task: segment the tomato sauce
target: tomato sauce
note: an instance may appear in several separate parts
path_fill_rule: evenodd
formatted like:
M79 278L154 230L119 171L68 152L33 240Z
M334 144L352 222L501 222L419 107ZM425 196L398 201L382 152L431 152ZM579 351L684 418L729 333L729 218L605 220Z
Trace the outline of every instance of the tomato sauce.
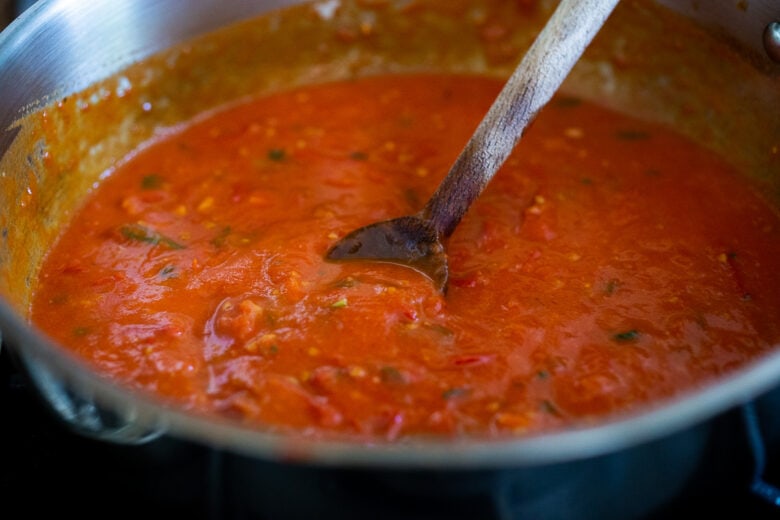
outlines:
M502 86L498 80L471 76L413 75L376 77L307 87L250 101L204 117L153 142L117 164L62 233L43 265L31 310L32 322L110 377L192 411L229 417L272 431L385 440L432 434L501 437L588 424L675 396L743 365L780 341L780 219L777 211L722 159L670 131L571 97L558 96L547 106L447 243L451 274L449 291L444 297L419 273L390 264L325 262L323 254L339 237L364 224L418 211L433 192Z

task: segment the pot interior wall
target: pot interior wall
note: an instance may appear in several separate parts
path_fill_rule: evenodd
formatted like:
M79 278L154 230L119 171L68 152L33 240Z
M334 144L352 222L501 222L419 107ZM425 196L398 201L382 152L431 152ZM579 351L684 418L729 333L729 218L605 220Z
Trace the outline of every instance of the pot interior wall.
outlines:
M550 14L552 2L456 1L440 2L326 2L289 7L179 45L108 76L87 89L65 95L36 107L11 107L14 114L26 113L12 121L4 121L6 145L12 140L0 164L0 293L21 316L26 315L38 268L48 247L97 182L137 146L201 114L244 98L304 84L388 72L434 71L507 76ZM652 2L629 0L622 2L566 82L562 90L635 115L668 124L728 157L738 169L754 179L771 200L780 202L780 118L766 107L780 107L780 74ZM56 45L79 45L76 37Z

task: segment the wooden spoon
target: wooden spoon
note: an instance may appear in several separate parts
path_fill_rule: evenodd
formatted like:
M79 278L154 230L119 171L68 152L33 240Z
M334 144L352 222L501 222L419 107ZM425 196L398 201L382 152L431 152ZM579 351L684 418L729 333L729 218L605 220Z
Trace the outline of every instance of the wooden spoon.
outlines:
M414 269L429 277L439 291L446 292L448 277L447 255L442 241L450 236L472 203L477 198L512 151L528 125L551 98L614 8L619 0L562 0L551 17L502 90L438 188L424 208L417 214L374 223L354 230L332 246L326 254L326 259L333 261L368 260L400 264Z

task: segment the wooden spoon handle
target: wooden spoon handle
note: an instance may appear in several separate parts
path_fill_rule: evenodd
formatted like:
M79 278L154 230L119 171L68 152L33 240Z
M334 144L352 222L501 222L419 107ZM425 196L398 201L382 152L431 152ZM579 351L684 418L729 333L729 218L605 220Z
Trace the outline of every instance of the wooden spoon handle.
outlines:
M500 93L443 181L422 212L422 218L430 222L441 238L450 236L471 204L479 195L512 151L528 125L551 98L614 8L619 0L562 0L557 8Z

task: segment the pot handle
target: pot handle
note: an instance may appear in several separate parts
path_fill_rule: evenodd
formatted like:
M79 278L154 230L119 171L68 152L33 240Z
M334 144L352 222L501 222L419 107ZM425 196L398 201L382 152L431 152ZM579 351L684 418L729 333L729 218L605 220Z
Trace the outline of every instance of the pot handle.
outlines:
M118 405L106 406L99 402L93 392L81 385L74 385L41 362L29 359L24 354L19 353L20 367L26 374L55 415L71 430L84 436L114 443L135 445L147 443L160 437L166 432L158 418L142 414L130 403L123 407Z
M780 507L780 488L765 481L764 476L767 461L766 456L766 449L754 402L750 402L742 406L742 414L749 445L754 461L754 470L750 489L753 494L776 507Z

